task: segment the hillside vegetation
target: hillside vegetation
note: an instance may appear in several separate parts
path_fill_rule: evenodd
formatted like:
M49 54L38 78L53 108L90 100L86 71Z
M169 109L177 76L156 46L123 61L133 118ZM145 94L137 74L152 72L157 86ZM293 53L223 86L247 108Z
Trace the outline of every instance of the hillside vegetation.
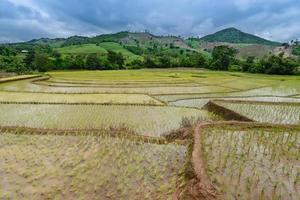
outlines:
M6 72L23 73L30 73L35 71L64 70L106 70L129 69L154 68L173 68L177 67L198 68L206 68L216 70L245 71L245 72L279 74L290 74L297 73L297 67L300 65L296 58L298 54L298 46L286 44L278 47L279 43L266 40L250 34L248 34L233 28L229 28L203 38L191 38L185 39L179 36L157 36L147 32L123 32L101 35L93 37L73 36L65 39L61 38L52 39L44 38L32 40L28 42L11 44L6 44L0 45L0 71Z
M254 44L266 45L275 46L280 46L280 43L267 40L251 34L245 33L235 28L229 28L217 32L213 34L203 37L200 39L205 41L212 42L220 42L235 43Z

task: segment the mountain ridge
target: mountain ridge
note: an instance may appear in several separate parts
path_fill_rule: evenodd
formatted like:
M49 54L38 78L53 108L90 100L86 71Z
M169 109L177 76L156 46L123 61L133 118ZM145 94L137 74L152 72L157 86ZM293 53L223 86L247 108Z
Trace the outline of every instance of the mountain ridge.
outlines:
M57 46L68 46L73 45L95 43L93 44L110 41L108 42L127 43L134 43L133 40L137 43L141 41L144 42L153 40L157 42L165 43L166 41L171 42L179 42L186 43L186 39L177 36L167 35L160 36L152 34L148 32L136 32L123 31L115 33L107 34L103 34L91 37L74 35L66 38L45 38L33 39L29 41L24 42L12 43L10 44L47 44ZM231 27L219 31L213 34L206 35L198 40L209 42L221 42L237 44L237 43L246 44L257 44L275 46L279 46L282 44L279 42L271 41L242 31L235 28ZM195 39L197 38L190 37L190 38Z

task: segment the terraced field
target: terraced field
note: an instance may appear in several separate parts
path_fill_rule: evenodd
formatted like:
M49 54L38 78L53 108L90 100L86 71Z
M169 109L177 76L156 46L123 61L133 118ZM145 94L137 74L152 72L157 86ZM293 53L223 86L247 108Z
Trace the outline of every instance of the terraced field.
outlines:
M247 102L239 101L241 102L223 101L216 101L217 104L227 108L256 121L261 122L279 124L300 124L300 103L294 104L278 103L274 104L266 103Z
M298 76L268 76L237 73L215 72L193 69L167 69L163 70L97 71L53 72L45 74L0 78L0 155L3 161L0 165L0 191L0 199L100 199L175 199L197 199L205 197L209 199L257 199L299 199L300 141L299 133L300 115L300 81ZM247 119L254 122L225 122L230 119L240 120ZM206 106L215 104L216 108L210 109Z
M30 127L44 129L50 129L69 130L73 129L77 130L94 129L105 129L122 127L126 127L135 132L143 135L152 136L159 136L170 131L178 129L183 118L194 118L203 121L214 121L221 118L204 110L191 109L176 107L146 106L130 106L108 105L37 105L15 104L0 104L0 108L2 113L0 117L0 123L2 126L21 127Z
M300 198L300 181L299 177L300 155L299 147L300 137L300 129L278 128L246 128L242 126L232 127L233 126L209 127L202 132L203 136L202 143L203 157L207 173L213 183L217 186L219 191L222 191L226 199L285 199L296 200Z
M147 199L170 199L176 187L176 184L180 177L179 173L183 167L186 151L184 146L173 144L167 144L163 145L147 143L140 141L132 141L125 138L113 138L103 134L96 136L89 136L87 132L74 136L36 135L32 135L29 133L18 135L5 132L0 132L0 151L1 161L0 163L1 175L0 199L100 199Z

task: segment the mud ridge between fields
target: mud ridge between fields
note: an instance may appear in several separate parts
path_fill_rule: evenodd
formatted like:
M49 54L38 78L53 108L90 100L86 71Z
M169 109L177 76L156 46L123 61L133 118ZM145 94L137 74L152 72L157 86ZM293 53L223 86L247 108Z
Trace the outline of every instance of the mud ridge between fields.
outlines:
M184 142L176 141L169 142L165 138L161 137L154 137L138 134L129 129L125 127L115 127L117 128L112 127L107 129L55 129L47 129L35 128L23 127L1 126L0 125L0 130L2 134L11 133L15 134L34 135L44 135L67 136L96 136L107 135L111 137L115 137L117 138L119 137L131 140L138 142L141 142L162 145L173 143L184 144Z
M275 128L285 130L291 130L300 131L300 125L276 125L267 123L251 122L227 121L219 121L221 122L203 123L198 124L194 130L193 135L193 145L191 149L190 163L193 171L190 179L186 181L185 185L181 188L177 188L177 190L174 194L173 199L178 200L225 200L224 196L220 193L210 180L206 173L205 164L202 155L202 138L205 129L214 128L225 128L235 130L246 130L250 128L265 128L266 130L270 129L271 130Z
M15 79L11 78L13 79L4 80L0 80L0 83L4 83L17 81L24 80L32 79L41 77L43 75L31 75L33 76L23 77L18 78L16 77Z
M222 117L226 120L230 120L246 122L253 122L255 121L242 115L229 109L219 105L213 101L210 101L202 108L221 116Z
M231 99L229 100L225 98L223 99L216 99L212 101L215 103L219 102L223 103L227 103L244 104L252 104L269 105L279 105L296 106L300 106L300 102L274 102L260 101L244 100L231 100Z

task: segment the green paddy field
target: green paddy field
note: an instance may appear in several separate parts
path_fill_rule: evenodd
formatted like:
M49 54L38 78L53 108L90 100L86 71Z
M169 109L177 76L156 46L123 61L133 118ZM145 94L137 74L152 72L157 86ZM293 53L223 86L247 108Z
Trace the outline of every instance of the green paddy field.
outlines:
M56 71L43 74L18 76L0 79L0 157L0 199L163 199L196 199L202 195L207 195L198 183L212 187L215 194L215 199L287 199L296 200L300 198L300 76L273 76L241 73L219 72L191 69L162 69L158 70L90 71ZM241 116L249 118L251 122L232 120ZM215 109L206 109L209 102L215 105ZM94 48L105 50L105 46L95 46ZM61 49L66 54L70 49ZM226 113L234 117L229 119Z

